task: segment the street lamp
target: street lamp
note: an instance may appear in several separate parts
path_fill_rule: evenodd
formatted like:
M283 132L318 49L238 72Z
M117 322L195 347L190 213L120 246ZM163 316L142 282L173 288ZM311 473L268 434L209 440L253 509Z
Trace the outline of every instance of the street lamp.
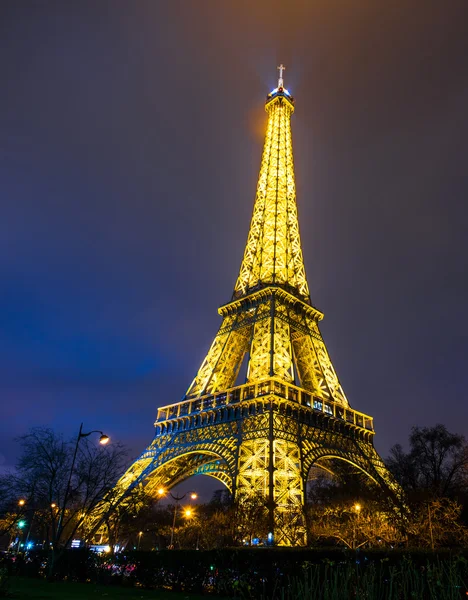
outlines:
M26 525L26 521L25 520L21 520L16 523L18 531L17 534L18 539L16 551L16 554L18 554L20 550L21 541L23 533L23 531Z
M357 544L356 535L356 520L359 521L360 513L362 507L359 503L355 503L354 507L353 507L357 514L356 519L353 520L353 549L356 549L356 542Z
M140 546L141 538L143 534L143 533L141 530L138 535L138 542L137 549L139 552Z
M23 506L25 505L26 501L24 499L20 499L18 502L18 505L22 507Z
M57 525L57 532L56 539L59 540L62 528L63 520L69 494L72 477L78 449L80 440L85 437L87 437L94 433L100 433L99 443L102 445L106 445L110 441L110 437L99 430L93 430L87 433L83 433L83 423L81 423L75 446L71 467L61 510ZM52 503L50 507L55 508L54 503Z
M176 520L177 510L179 502L185 498L189 493L191 500L196 500L198 496L196 492L190 491L180 496L174 495L170 492L168 492L172 499L175 501L174 510L173 520L171 532L171 539L169 549L173 549L174 535ZM165 489L161 487L158 490L158 495L163 497L167 493ZM184 512L185 517L190 517L192 514L192 510L188 507Z

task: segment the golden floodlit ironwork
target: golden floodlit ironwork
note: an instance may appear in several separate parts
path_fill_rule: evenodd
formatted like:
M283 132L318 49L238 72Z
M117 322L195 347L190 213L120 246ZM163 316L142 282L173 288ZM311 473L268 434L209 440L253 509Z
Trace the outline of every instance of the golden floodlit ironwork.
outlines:
M156 495L160 489L168 490L192 475L203 474L219 479L235 497L255 495L264 499L270 530L276 544L290 544L287 527L303 528L298 543L305 543L304 510L306 483L312 466L333 470L334 461L345 461L353 465L397 500L401 492L373 446L373 418L351 408L338 379L319 329L323 314L311 304L302 253L297 212L291 129L294 100L283 84L283 69L281 64L278 85L266 98L268 121L253 213L245 251L231 301L218 310L223 320L204 361L181 402L158 409L155 439L123 476L117 485L115 499L121 503L137 485ZM239 385L237 380L244 361L246 365L245 383Z

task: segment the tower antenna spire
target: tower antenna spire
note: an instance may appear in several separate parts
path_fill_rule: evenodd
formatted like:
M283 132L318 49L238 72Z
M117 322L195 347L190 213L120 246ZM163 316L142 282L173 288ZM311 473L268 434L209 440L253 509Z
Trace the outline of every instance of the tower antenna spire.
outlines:
M279 72L278 87L282 87L284 86L283 77L283 71L287 69L286 68L281 62L281 65L277 67L277 68Z

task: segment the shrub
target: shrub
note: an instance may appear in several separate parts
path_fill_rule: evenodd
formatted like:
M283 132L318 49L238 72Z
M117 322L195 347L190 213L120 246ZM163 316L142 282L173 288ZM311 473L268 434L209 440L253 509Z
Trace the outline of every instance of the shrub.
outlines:
M9 579L8 570L5 568L0 568L0 597L6 597L8 593L9 587Z

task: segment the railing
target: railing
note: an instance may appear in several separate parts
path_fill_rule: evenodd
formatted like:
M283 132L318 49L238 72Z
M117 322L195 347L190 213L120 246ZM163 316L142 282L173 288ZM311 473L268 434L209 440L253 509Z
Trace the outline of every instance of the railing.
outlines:
M316 412L320 412L331 417L342 420L351 424L369 431L373 431L373 418L329 399L320 398L305 390L293 385L272 379L255 384L245 384L219 393L202 396L159 408L157 415L156 423L195 414L212 409L234 405L268 395L273 395L284 399L294 404L307 407Z

